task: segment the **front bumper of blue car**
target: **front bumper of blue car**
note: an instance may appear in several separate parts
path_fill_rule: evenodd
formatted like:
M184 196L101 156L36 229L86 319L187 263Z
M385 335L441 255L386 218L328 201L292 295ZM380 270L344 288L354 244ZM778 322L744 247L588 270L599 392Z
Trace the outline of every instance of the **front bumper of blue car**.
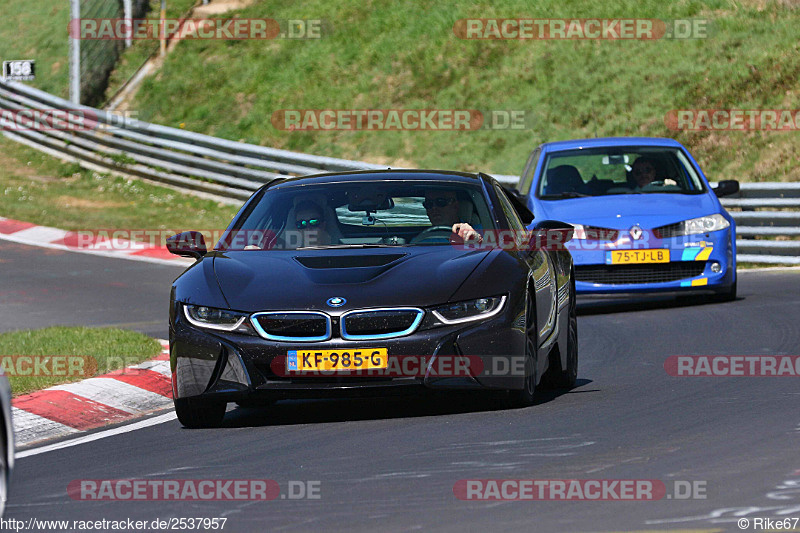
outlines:
M730 288L736 280L735 251L735 241L731 227L721 230L698 235L675 237L667 239L646 238L638 241L626 237L610 242L575 239L567 245L573 255L576 273L576 291L580 294L596 294L652 292L697 291L720 292Z

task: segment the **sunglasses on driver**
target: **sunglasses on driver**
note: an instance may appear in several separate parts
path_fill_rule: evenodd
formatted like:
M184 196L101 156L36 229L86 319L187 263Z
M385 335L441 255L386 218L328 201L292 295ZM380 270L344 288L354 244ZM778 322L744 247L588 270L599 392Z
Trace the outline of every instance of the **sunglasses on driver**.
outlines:
M309 219L302 219L296 221L296 225L297 229L301 230L310 227L317 227L323 222L323 218L313 218Z
M427 199L423 201L423 206L426 210L435 207L443 208L451 204L456 200L452 197L438 197L431 199Z

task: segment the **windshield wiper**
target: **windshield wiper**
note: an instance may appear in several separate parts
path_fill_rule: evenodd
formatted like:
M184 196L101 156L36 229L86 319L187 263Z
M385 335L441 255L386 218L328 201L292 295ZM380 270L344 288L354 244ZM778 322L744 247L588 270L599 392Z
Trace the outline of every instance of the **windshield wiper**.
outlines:
M562 193L554 194L542 195L541 198L544 199L557 199L570 198L589 197L593 195L581 193L574 191L567 191Z

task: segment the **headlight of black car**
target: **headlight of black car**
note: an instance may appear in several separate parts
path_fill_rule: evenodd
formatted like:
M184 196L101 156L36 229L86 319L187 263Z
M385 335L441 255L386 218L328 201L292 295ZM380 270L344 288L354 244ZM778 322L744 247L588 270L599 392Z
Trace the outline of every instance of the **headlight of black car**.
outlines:
M432 310L433 315L441 322L448 325L482 320L493 317L501 312L506 302L506 296L502 295L452 303L437 307Z
M240 313L206 306L184 305L184 313L188 322L197 327L205 329L253 334L255 333L247 321L248 315L244 313Z

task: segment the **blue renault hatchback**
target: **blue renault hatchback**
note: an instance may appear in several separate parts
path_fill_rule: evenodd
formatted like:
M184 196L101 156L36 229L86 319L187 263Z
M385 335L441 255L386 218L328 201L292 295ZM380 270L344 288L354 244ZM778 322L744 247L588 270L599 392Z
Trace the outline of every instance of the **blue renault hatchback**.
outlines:
M678 291L709 291L719 300L734 300L737 291L735 222L720 204L718 197L739 192L739 183L733 180L722 181L713 189L692 155L679 143L670 138L603 138L544 143L534 150L527 162L518 186L518 191L538 220L559 220L575 225L574 237L567 245L574 258L577 293L587 294Z

